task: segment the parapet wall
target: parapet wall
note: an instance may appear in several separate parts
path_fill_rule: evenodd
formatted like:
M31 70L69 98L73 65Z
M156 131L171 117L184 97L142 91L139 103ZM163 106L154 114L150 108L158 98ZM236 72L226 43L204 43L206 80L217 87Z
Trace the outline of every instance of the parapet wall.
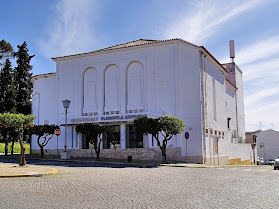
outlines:
M135 160L160 160L162 159L161 154L161 150L158 148L131 148L127 149L101 149L100 153L100 157L102 158L123 159L127 159L128 156L133 156L131 157ZM67 150L70 152L71 157L96 157L96 155L94 149L71 149ZM167 160L181 161L181 148L177 147L169 147L171 148L167 148ZM43 150L45 151L45 155L55 155L57 154L57 150L55 149L46 149L48 150ZM40 154L40 150L36 149L36 150L32 149L32 154ZM58 150L58 156L59 155L61 155L62 149Z

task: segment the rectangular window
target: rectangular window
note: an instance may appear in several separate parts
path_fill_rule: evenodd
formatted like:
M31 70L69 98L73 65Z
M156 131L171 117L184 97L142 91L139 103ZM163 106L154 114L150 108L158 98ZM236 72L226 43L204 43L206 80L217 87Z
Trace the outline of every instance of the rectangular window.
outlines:
M214 138L214 148L215 154L218 154L218 138L216 135Z
M89 149L89 141L84 133L83 135L82 133L82 149Z
M228 117L227 120L227 127L229 131L230 129L230 122L231 118Z
M104 135L103 144L103 149L120 149L120 126L118 125L111 125L113 126L109 126L111 130L112 131Z
M126 148L143 148L143 135L141 134L136 133L134 126L135 125L127 125L126 128Z
M72 148L74 148L74 137L75 131L74 130L74 126L72 126L72 138L71 145L72 143Z
M212 77L212 84L213 88L212 86L213 90L213 112L214 120L217 121L217 117L216 104L217 106L216 101L216 88L215 79L216 78Z
M79 137L78 133L75 132L75 143L77 149L79 146Z

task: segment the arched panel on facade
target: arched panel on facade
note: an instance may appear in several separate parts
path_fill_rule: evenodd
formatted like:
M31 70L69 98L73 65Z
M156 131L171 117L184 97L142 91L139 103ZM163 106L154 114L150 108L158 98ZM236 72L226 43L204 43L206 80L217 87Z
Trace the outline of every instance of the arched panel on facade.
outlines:
M144 108L144 69L142 64L138 62L132 62L134 63L130 64L127 70L127 110L131 112L131 111L136 110L142 111Z
M105 109L104 107L105 112L120 111L119 99L120 91L120 72L119 68L115 65L112 65L108 67L105 72Z
M97 107L97 83L98 79L97 70L93 68L90 68L86 70L83 77L83 85L84 83L83 90L83 114L85 115L89 115L96 114L98 110Z

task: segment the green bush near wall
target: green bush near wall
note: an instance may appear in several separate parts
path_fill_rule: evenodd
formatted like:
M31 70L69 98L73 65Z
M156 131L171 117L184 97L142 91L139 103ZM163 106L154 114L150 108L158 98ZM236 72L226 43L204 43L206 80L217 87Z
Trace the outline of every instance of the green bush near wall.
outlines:
M14 154L19 153L20 153L21 150L20 145L18 142L14 144ZM29 154L30 152L30 144L24 143L25 151L26 154ZM0 143L0 153L4 153L5 151L5 145L4 143ZM8 153L11 153L11 144L13 143L9 143L8 148Z

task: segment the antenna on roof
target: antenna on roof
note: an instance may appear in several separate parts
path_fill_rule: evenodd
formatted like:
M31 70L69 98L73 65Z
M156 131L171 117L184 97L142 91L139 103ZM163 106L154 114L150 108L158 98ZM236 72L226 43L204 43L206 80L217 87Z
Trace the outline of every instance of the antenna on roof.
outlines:
M235 53L234 40L230 40L229 42L230 48L230 58L232 59L232 63L234 63Z
M260 127L260 132L262 127L263 122L258 122L258 123Z

